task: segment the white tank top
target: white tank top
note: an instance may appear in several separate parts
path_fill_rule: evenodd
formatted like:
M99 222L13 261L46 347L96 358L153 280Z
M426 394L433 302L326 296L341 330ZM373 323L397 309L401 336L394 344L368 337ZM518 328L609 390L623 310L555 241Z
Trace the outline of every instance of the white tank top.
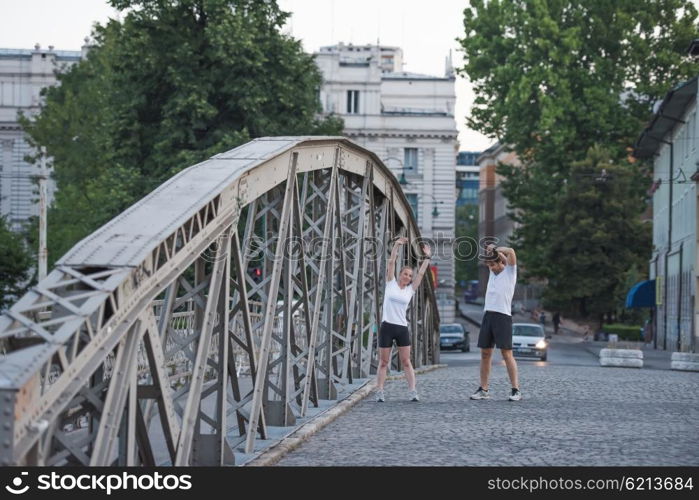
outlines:
M386 282L383 302L382 321L398 325L407 326L406 313L407 307L415 292L411 284L407 285L405 288L401 289L396 279Z

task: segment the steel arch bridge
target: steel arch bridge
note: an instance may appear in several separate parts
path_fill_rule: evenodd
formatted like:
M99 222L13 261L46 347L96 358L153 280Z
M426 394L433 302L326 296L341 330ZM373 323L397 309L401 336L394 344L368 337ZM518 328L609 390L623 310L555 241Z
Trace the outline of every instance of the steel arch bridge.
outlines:
M376 338L390 239L406 235L411 241L398 258L401 263L417 266L419 232L408 202L394 176L374 154L341 137L276 137L258 139L182 171L72 248L43 280L0 317L0 465L226 465L235 463L235 453L252 453L257 439L267 439L270 427L291 425L322 400L336 399L338 387L376 372ZM438 318L431 273L427 274L409 309L414 366L438 362Z

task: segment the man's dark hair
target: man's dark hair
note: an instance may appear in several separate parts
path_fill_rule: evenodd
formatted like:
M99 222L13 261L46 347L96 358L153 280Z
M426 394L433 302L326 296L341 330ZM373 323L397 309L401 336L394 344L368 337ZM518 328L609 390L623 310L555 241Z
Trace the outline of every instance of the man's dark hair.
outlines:
M485 261L488 262L499 261L501 260L500 255L496 252L487 252L485 255Z

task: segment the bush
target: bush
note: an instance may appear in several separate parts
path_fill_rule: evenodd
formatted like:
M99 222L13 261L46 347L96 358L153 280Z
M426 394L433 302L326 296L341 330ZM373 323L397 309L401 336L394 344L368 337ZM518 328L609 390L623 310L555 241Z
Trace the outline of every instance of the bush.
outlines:
M638 341L642 340L642 326L633 326L621 324L609 324L602 327L603 331L608 334L614 334L618 335L619 340L625 340Z

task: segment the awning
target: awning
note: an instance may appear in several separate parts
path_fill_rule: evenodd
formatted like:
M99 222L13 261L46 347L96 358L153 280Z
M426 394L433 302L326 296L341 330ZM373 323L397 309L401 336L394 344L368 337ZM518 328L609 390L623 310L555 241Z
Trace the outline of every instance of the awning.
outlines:
M645 280L647 281L642 281L634 285L628 292L626 299L625 307L628 308L654 307L656 305L655 300L655 280Z

